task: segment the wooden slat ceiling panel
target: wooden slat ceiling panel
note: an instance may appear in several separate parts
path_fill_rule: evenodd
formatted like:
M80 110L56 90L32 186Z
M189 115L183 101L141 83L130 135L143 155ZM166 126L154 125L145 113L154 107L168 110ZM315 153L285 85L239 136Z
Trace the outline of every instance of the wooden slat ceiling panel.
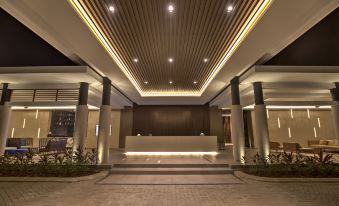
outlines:
M78 3L113 47L120 61L126 66L128 73L135 82L135 86L143 92L201 92L212 74L225 57L225 53L231 48L241 32L245 32L244 27L259 9L268 0L140 0L69 0ZM174 6L174 12L170 13L167 9L170 4ZM232 12L225 11L230 4L234 8ZM114 6L114 12L110 11L109 6ZM169 57L174 59L173 63L168 62ZM134 62L135 57L139 62ZM172 85L168 84L171 79ZM204 62L205 57L208 61Z

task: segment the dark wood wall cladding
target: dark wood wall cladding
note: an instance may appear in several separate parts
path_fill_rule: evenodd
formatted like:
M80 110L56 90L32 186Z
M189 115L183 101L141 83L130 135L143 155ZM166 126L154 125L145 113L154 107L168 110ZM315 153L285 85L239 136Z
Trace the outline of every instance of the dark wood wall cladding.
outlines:
M120 127L119 144L119 148L125 148L125 144L126 136L130 136L132 135L133 121L133 108L131 107L125 107L122 111L121 109L120 123Z
M218 143L220 147L218 148L222 148L225 142L225 137L223 129L223 125L222 110L218 109L218 107L214 106L209 108L210 128L210 135L217 136L218 138Z
M209 135L209 110L208 106L134 106L133 110L133 135L141 134L142 135L147 135L151 134L154 136L186 136L199 135L202 131L205 135Z

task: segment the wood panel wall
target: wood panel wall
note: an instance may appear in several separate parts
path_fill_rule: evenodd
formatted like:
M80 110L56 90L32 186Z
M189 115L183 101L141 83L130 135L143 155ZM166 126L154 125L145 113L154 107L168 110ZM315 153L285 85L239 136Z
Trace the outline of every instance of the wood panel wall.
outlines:
M274 141L282 143L285 142L298 142L302 147L307 147L308 143L307 144L308 140L314 140L321 139L326 140L331 139L335 139L335 132L331 112L330 110L317 110L313 109L308 111L310 115L308 118L307 109L298 110L292 110L293 115L291 117L291 110L268 110L268 124L270 141ZM255 118L252 118L254 133L253 131L254 136L255 136ZM255 147L257 147L257 143L258 137L253 138L255 139ZM288 128L290 128L291 134L291 138L289 135ZM278 117L280 121L280 129L278 123ZM320 128L318 122L318 117L320 122ZM316 131L316 135L315 137L314 128ZM253 117L254 113L252 110L252 117Z
M125 142L126 136L130 136L132 135L133 123L133 108L131 107L125 107L122 111L121 109L120 124L120 129L119 144L119 148L125 148Z
M198 135L203 132L206 136L210 134L209 129L209 110L208 106L134 106L133 111L133 135L141 134L142 135L148 135L150 134L160 136L185 136Z
M222 147L224 144L226 140L225 139L225 135L224 131L223 124L222 110L215 106L209 108L210 135L217 136L218 140L218 145Z
M33 146L38 148L39 138L46 138L48 134L50 128L51 110L39 110L38 114L36 119L36 110L14 110L12 112L8 134L8 138L12 138L12 131L14 127L13 137L33 137ZM99 111L95 110L89 111L87 134L86 148L97 148L97 138L95 134L95 128L99 121ZM109 140L110 148L118 148L119 144L120 124L120 110L112 110L111 115L112 134ZM38 131L40 127L40 134L38 139ZM23 122L25 118L25 124L23 128Z

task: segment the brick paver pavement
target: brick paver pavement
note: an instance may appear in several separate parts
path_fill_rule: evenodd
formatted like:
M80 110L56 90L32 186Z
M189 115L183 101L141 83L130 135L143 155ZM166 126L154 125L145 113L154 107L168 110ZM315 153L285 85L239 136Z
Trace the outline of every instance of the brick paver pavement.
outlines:
M45 206L60 205L77 205L81 206L92 205L98 206L105 205L110 205L121 206L119 205L148 206L152 205L161 206L182 206L186 205L203 206L252 205L270 205L278 206L282 205L286 206L299 205L307 206L320 205L330 206L339 205L339 183L268 183L252 181L248 181L241 184L209 185L106 185L100 184L98 180L93 181L89 181L73 183L19 182L4 182L0 183L0 205L14 205L37 206L41 205Z

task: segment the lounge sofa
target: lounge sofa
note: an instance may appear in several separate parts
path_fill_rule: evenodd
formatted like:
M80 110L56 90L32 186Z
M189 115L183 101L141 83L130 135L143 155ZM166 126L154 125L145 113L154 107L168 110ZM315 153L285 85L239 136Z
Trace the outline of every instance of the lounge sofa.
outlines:
M22 154L26 154L33 146L33 138L29 137L23 137L19 138L8 138L6 143L5 154L11 155L15 155L18 153Z
M308 146L312 148L319 149L324 149L326 151L330 151L328 152L334 151L332 152L338 151L339 153L339 147L338 140L332 139L334 140L309 140L308 142Z

